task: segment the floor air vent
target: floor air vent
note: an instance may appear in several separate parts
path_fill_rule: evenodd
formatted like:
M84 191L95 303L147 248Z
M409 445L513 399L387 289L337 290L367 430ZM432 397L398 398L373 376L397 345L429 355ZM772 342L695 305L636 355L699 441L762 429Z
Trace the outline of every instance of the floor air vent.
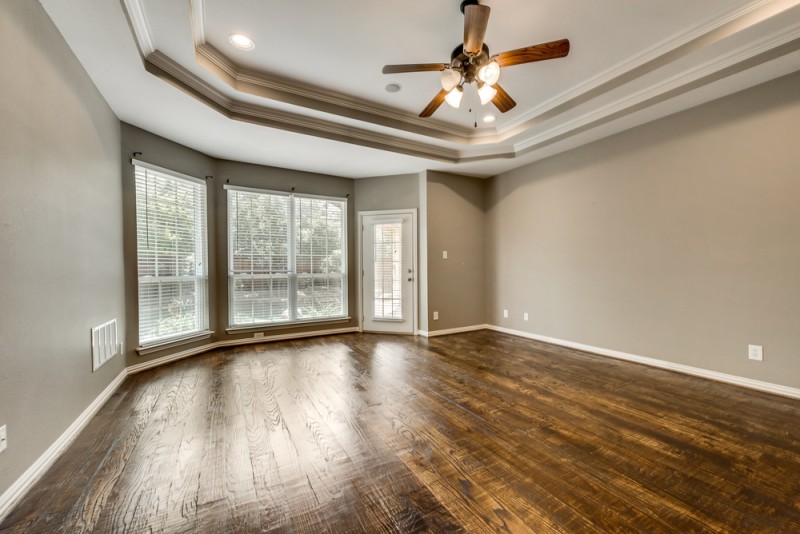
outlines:
M91 329L92 340L92 349L93 371L97 370L101 366L107 361L121 352L121 346L118 342L117 320L116 318Z

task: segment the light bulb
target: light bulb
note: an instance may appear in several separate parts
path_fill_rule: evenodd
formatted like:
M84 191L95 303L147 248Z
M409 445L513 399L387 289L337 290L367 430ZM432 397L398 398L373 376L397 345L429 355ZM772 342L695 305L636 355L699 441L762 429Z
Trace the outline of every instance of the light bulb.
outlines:
M499 79L500 71L500 67L498 63L493 59L492 61L481 67L478 72L478 79L487 84L491 86L497 83Z
M461 82L461 73L451 68L447 68L442 71L441 78L441 82L442 88L446 91L450 91Z
M460 86L456 86L449 91L445 97L445 101L454 108L459 108L461 100L463 96L463 91Z
M485 105L492 101L497 93L496 89L487 83L484 83L478 90L478 94L480 98L481 105Z

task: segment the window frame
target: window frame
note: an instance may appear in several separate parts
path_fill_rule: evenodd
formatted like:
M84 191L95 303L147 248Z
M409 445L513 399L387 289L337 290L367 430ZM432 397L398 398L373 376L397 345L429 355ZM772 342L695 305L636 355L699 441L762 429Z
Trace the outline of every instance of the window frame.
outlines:
M227 253L228 317L227 332L235 332L297 326L307 324L344 322L350 320L348 298L350 279L348 264L348 198L271 190L225 184L226 197ZM230 191L286 197L289 199L287 213L287 307L289 318L284 321L268 321L248 323L234 323L234 282L237 276L247 276L251 279L271 277L276 273L264 273L259 275L234 272L234 251L232 235L233 229ZM342 204L341 251L341 271L337 275L341 277L342 303L342 314L309 318L298 318L298 279L306 277L312 278L316 275L331 274L335 273L297 273L298 246L296 233L298 217L296 213L295 199L308 199L335 202Z
M134 170L134 219L136 230L136 273L137 295L137 334L139 345L137 350L141 353L151 352L163 346L171 346L209 336L213 333L209 328L209 285L210 271L209 267L208 218L208 186L205 180L184 174L139 160L131 159ZM140 272L140 263L139 232L140 226L139 211L140 207L139 184L139 169L143 170L147 181L147 173L151 173L163 179L173 180L179 183L182 181L199 187L202 198L192 208L196 210L195 217L202 217L202 226L194 225L195 243L194 251L201 249L202 257L199 262L195 261L195 275L155 276L143 276ZM197 328L159 336L142 342L142 311L141 288L143 280L151 282L161 279L183 279L189 281L193 280L199 287L196 293L195 315Z

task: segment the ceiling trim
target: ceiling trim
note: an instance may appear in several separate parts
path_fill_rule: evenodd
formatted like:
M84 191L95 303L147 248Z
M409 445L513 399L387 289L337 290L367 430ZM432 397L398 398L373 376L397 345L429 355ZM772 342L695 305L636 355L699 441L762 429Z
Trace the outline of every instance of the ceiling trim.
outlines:
M141 55L145 58L156 50L143 8L139 0L123 0L126 15L133 33Z
M357 120L456 143L467 144L474 138L486 137L493 138L497 132L493 129L477 135L470 129L420 118L417 115L352 97L308 84L299 83L239 67L232 60L208 43L205 43L195 47L196 62L236 91Z
M242 68L205 41L204 18L204 0L189 0L196 62L235 91L329 113L345 119L355 120L456 144L463 148L450 148L297 113L245 102L232 98L155 48L140 0L122 0L147 71L232 119L313 136L450 163L517 157L619 119L754 66L800 49L800 24L795 24L686 71L540 132L532 132L533 128L681 58L800 5L800 0L756 0L739 9L673 35L627 61L618 64L555 98L541 104L498 132L490 130L483 135L438 121L423 120L402 111L390 109L344 95ZM500 144L515 137L517 142Z
M597 127L630 114L647 108L761 64L800 50L800 24L786 30L778 32L764 39L754 48L749 45L727 54L719 61L708 62L672 77L657 85L642 90L569 121L540 135L514 145L515 151L520 155Z
M158 77L229 118L302 134L311 135L339 141L451 163L459 161L459 151L418 142L334 122L251 104L231 99L202 80L163 53L157 50L145 59L145 67L148 72Z
M629 82L634 71L639 76L665 64L668 60L685 55L699 48L733 34L733 29L745 19L751 25L754 11L766 18L766 7L775 0L755 0L747 5L681 31L644 50L636 55L601 72L552 99L543 102L504 126L499 133L516 129L554 109L568 102L574 105L574 101L599 89L606 91L612 82L617 81L616 86ZM790 5L782 11L797 4L797 0L790 2L782 2ZM726 26L729 31L722 33L719 30ZM647 65L651 65L647 71L640 71Z

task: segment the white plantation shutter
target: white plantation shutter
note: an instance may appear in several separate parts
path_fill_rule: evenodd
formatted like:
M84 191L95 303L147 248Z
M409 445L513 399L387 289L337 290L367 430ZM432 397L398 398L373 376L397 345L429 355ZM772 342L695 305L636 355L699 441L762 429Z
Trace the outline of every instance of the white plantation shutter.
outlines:
M207 330L207 237L206 214L206 184L200 180L135 162L137 234L139 324L139 344L143 345Z
M346 315L346 200L314 197L225 186L228 191L229 294L230 326L241 326L342 317Z

